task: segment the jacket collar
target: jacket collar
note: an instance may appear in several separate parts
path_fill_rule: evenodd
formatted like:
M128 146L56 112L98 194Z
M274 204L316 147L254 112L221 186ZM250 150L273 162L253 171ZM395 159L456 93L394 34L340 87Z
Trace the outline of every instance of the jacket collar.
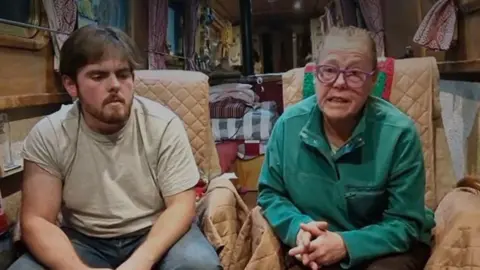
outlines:
M330 144L326 136L323 126L323 113L316 102L311 110L308 121L303 127L300 133L300 136L304 143L318 149L323 153L331 153ZM364 144L363 136L366 129L367 122L366 119L371 110L370 107L371 99L368 98L363 110L362 115L350 138L338 152L348 152Z

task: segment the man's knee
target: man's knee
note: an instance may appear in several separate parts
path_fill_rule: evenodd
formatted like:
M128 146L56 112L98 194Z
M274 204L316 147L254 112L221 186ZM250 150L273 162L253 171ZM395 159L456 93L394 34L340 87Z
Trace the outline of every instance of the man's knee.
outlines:
M205 237L196 224L193 224L191 228L168 252L159 265L159 269L187 269L210 270L222 269L219 258L213 247Z
M173 253L169 252L167 256L163 259L158 268L160 270L173 270L177 269L186 270L218 270L223 269L221 265L218 257L214 250L197 249L195 250L191 249L183 253ZM193 251L195 252L188 252Z
M184 256L185 256L184 260L180 262L172 268L168 268L171 269L192 270L218 270L223 269L221 265L220 264L219 260L214 257L206 258L195 255L189 255L185 254Z
M26 253L23 255L12 264L8 269L9 270L22 270L26 269L33 270L45 270L46 268L39 263L35 258L28 253Z

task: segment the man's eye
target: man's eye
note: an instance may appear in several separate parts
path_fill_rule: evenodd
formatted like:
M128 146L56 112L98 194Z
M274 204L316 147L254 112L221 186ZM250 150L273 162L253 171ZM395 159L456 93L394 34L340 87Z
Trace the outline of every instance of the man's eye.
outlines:
M122 72L118 74L117 73L117 77L121 79L127 79L131 77L131 73L129 72Z
M91 79L96 80L100 80L104 78L105 78L105 76L100 74L93 74L92 76L91 74Z

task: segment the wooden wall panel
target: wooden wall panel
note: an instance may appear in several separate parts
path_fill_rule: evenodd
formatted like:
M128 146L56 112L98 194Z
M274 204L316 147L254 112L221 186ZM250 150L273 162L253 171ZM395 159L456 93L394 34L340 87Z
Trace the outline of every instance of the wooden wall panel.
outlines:
M53 81L53 51L50 44L43 49L37 51L4 47L0 47L0 83L1 87L0 92L0 96L22 95L36 93L58 92L56 91Z
M459 13L458 28L458 42L453 48L445 53L445 59L446 63L440 65L439 68L442 73L480 73L480 37L478 29L480 25L480 12L466 15Z
M384 23L386 40L385 44L386 56L398 58L405 54L405 48L408 46L412 46L415 56L422 56L422 51L421 47L413 42L413 37L419 25L419 10L420 6L417 2L421 0L403 0L401 1L383 1L383 5Z
M66 102L71 99L67 93L62 91L56 86L53 68L53 50L50 43L42 49L38 50L33 50L5 47L0 46L0 110L15 108Z

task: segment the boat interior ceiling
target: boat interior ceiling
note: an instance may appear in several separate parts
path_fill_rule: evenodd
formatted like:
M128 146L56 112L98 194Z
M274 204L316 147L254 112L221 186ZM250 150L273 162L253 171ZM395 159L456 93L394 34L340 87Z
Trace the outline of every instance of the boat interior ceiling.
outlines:
M269 25L278 25L278 23L284 23L286 24L303 21L307 20L313 16L322 14L324 6L330 1L328 0L251 0L252 10L252 23L254 26ZM234 25L240 23L240 5L238 0L211 0L212 7L224 18L227 19Z

